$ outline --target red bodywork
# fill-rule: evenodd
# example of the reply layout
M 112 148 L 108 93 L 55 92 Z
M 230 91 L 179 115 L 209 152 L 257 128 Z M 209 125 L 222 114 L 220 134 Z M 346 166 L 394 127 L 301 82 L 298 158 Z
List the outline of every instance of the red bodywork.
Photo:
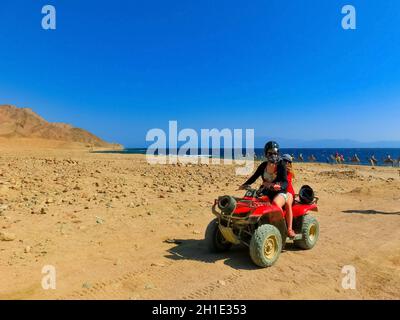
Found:
M 280 218 L 285 217 L 286 211 L 282 209 L 274 204 L 272 204 L 267 196 L 264 196 L 259 198 L 245 197 L 237 202 L 236 208 L 232 215 L 242 215 L 251 212 L 250 217 L 260 217 L 269 214 L 279 214 Z M 311 211 L 318 211 L 317 205 L 315 203 L 307 205 L 295 202 L 292 207 L 293 211 L 293 218 L 299 217 L 304 215 Z

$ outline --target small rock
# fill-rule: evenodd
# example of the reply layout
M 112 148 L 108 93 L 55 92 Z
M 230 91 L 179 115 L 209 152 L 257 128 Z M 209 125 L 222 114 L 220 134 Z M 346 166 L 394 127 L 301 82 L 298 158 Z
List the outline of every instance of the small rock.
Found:
M 122 260 L 118 259 L 112 263 L 114 264 L 112 265 L 116 266 L 121 265 L 121 261 Z
M 151 263 L 151 266 L 164 267 L 165 267 L 165 264 L 163 263 Z
M 87 282 L 85 282 L 82 286 L 83 288 L 88 289 L 92 288 L 92 284 Z
M 165 243 L 174 244 L 181 244 L 182 242 L 182 241 L 174 239 L 168 239 L 164 240 Z
M 223 280 L 218 280 L 218 284 L 222 285 L 223 286 L 227 285 L 225 284 L 227 283 Z
M 105 223 L 104 222 L 104 220 L 102 218 L 98 217 L 96 217 L 96 223 L 101 224 Z
M 16 239 L 16 235 L 12 233 L 8 232 L 0 232 L 0 240 L 3 241 L 12 241 Z
M 24 250 L 25 253 L 30 253 L 31 251 L 31 247 L 30 246 L 26 246 Z
M 149 283 L 147 284 L 143 287 L 147 290 L 152 289 L 156 288 L 155 287 L 153 284 Z

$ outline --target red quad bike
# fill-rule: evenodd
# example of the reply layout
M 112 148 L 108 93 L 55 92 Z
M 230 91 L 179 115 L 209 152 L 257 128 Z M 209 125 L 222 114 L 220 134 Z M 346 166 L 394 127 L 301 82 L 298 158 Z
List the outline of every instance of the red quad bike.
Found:
M 218 217 L 209 223 L 205 235 L 205 240 L 211 252 L 215 253 L 228 251 L 234 245 L 243 244 L 249 247 L 252 260 L 257 266 L 264 267 L 270 267 L 278 260 L 279 256 L 287 241 L 287 227 L 285 217 L 286 211 L 271 203 L 269 198 L 261 194 L 262 189 L 257 190 L 248 187 L 244 198 L 237 198 L 229 196 L 218 197 L 215 201 L 211 211 Z M 318 211 L 317 204 L 318 198 L 314 197 L 311 187 L 312 198 L 304 203 L 296 197 L 293 206 L 293 226 L 296 236 L 292 239 L 296 247 L 307 250 L 313 248 L 318 239 L 319 233 L 319 224 L 316 218 L 309 213 Z

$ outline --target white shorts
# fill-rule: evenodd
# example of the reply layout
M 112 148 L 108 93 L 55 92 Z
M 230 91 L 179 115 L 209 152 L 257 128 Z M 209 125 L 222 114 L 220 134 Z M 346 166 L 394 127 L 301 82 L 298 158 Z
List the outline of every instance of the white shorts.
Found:
M 278 193 L 277 197 L 278 196 L 282 196 L 285 200 L 286 203 L 288 200 L 288 194 L 286 193 Z

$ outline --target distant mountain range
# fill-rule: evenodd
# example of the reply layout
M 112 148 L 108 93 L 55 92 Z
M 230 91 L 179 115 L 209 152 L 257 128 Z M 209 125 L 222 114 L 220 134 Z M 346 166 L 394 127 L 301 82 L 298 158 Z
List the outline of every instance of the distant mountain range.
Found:
M 35 138 L 53 140 L 57 140 L 69 142 L 76 142 L 84 144 L 88 146 L 101 147 L 111 147 L 113 145 L 104 141 L 100 138 L 89 132 L 83 129 L 77 128 L 65 123 L 50 123 L 28 108 L 20 108 L 9 105 L 0 105 L 0 137 L 11 138 Z
M 308 140 L 295 139 L 275 138 L 271 138 L 255 137 L 255 147 L 260 148 L 264 147 L 265 142 L 270 140 L 274 140 L 278 142 L 282 148 L 400 148 L 400 141 L 385 141 L 365 142 L 361 142 L 349 139 L 330 139 Z

